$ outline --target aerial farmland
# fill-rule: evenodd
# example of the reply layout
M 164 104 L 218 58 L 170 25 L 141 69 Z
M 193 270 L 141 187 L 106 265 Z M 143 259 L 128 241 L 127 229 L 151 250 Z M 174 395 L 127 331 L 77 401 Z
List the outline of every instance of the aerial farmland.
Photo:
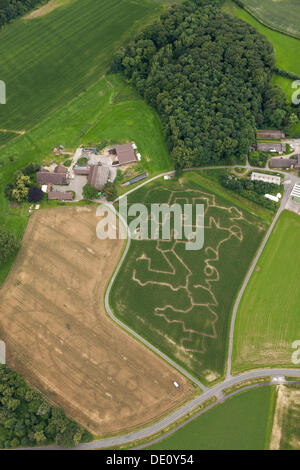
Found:
M 176 450 L 181 463 L 197 465 L 200 450 L 299 450 L 300 382 L 299 258 L 300 206 L 300 41 L 298 0 L 0 0 L 0 450 L 97 450 L 98 464 L 128 464 L 135 468 L 147 463 L 147 449 L 159 463 L 161 449 L 173 461 Z

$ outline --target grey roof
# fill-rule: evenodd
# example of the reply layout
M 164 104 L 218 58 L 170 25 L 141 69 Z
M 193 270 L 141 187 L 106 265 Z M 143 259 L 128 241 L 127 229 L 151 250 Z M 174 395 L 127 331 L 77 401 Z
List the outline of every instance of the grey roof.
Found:
M 110 171 L 109 167 L 104 166 L 100 165 L 94 166 L 92 166 L 88 177 L 88 183 L 92 185 L 94 187 L 99 190 L 103 188 L 103 187 L 107 182 L 109 177 Z
M 80 175 L 88 175 L 90 172 L 90 167 L 76 166 L 74 168 L 74 173 Z
M 294 159 L 284 158 L 271 158 L 269 161 L 269 165 L 270 167 L 279 168 L 290 168 L 291 166 L 296 164 L 298 162 Z
M 272 150 L 277 150 L 275 151 L 279 153 L 282 152 L 286 152 L 286 144 L 284 143 L 273 143 L 275 142 L 266 143 L 262 142 L 257 144 L 257 149 L 265 152 L 269 152 Z

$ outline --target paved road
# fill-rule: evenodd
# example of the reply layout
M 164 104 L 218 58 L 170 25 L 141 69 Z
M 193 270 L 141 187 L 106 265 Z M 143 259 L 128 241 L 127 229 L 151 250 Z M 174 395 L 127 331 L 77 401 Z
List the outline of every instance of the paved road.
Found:
M 129 231 L 127 226 L 127 241 L 125 249 L 114 273 L 109 283 L 105 296 L 105 306 L 108 314 L 113 321 L 147 347 L 175 368 L 194 383 L 202 390 L 202 394 L 187 403 L 158 422 L 139 430 L 124 435 L 98 440 L 83 444 L 78 445 L 75 449 L 92 449 L 118 446 L 124 444 L 148 437 L 162 430 L 166 427 L 175 422 L 213 396 L 217 396 L 217 400 L 214 405 L 223 401 L 228 398 L 223 395 L 222 391 L 226 388 L 246 380 L 250 380 L 262 377 L 276 377 L 288 375 L 300 378 L 300 369 L 259 369 L 243 373 L 237 376 L 231 376 L 231 363 L 233 344 L 233 336 L 237 310 L 244 291 L 254 270 L 260 256 L 267 242 L 277 220 L 284 209 L 292 189 L 294 183 L 300 179 L 283 171 L 273 170 L 267 170 L 269 171 L 282 174 L 288 182 L 285 186 L 285 191 L 278 211 L 265 237 L 247 274 L 234 306 L 233 314 L 231 323 L 226 378 L 223 382 L 212 387 L 208 388 L 184 369 L 117 318 L 112 311 L 109 304 L 109 298 L 112 287 L 130 247 L 131 239 L 129 235 Z M 170 171 L 156 176 L 148 180 L 119 197 L 114 202 L 126 196 L 147 184 L 165 175 L 173 175 L 175 171 Z M 219 166 L 188 169 L 183 171 L 189 171 L 226 168 L 239 167 L 251 170 L 261 170 L 261 168 L 251 167 L 248 164 L 244 166 L 239 165 L 229 166 Z M 58 446 L 41 446 L 33 449 L 58 449 Z M 111 203 L 110 208 L 121 218 L 119 214 Z
M 159 421 L 142 429 L 118 436 L 97 440 L 87 443 L 80 444 L 73 450 L 86 450 L 106 448 L 111 447 L 115 447 L 149 437 L 154 434 L 161 431 L 168 426 L 179 420 L 206 401 L 214 396 L 218 397 L 216 402 L 212 405 L 205 408 L 202 412 L 206 411 L 217 404 L 222 402 L 231 396 L 224 396 L 219 393 L 228 387 L 239 384 L 241 382 L 263 377 L 276 377 L 290 376 L 300 379 L 300 368 L 297 369 L 260 369 L 248 372 L 232 377 L 228 378 L 223 382 L 214 386 L 207 390 L 199 396 L 195 398 Z M 48 446 L 34 447 L 35 450 L 56 450 L 61 448 L 53 445 Z M 247 385 L 244 389 L 250 388 Z M 236 392 L 237 393 L 241 392 L 241 389 Z M 273 386 L 276 383 L 272 382 Z
M 152 445 L 156 444 L 165 439 L 176 432 L 187 424 L 191 422 L 217 405 L 234 396 L 244 391 L 253 389 L 259 387 L 275 385 L 272 381 L 268 382 L 264 382 L 250 385 L 242 387 L 238 390 L 234 391 L 227 395 L 222 397 L 221 399 L 206 407 L 189 418 L 174 428 L 172 430 L 153 440 L 137 447 L 133 450 L 140 450 L 148 447 Z M 289 384 L 299 385 L 300 381 L 294 380 L 296 381 L 289 381 Z

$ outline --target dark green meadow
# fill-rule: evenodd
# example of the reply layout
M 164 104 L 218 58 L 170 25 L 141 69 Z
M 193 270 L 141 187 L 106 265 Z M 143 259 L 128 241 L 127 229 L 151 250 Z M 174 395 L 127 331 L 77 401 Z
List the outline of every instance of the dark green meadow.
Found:
M 211 383 L 223 376 L 226 355 L 228 330 L 233 302 L 248 268 L 265 232 L 266 224 L 262 219 L 232 203 L 220 195 L 215 196 L 210 190 L 186 178 L 179 183 L 177 180 L 166 181 L 158 180 L 131 194 L 128 199 L 129 204 L 138 202 L 149 204 L 150 202 L 191 203 L 194 197 L 194 203 L 204 204 L 206 209 L 205 217 L 204 246 L 200 251 L 186 251 L 184 240 L 132 240 L 128 254 L 114 285 L 111 295 L 111 306 L 118 317 L 153 344 L 206 383 Z

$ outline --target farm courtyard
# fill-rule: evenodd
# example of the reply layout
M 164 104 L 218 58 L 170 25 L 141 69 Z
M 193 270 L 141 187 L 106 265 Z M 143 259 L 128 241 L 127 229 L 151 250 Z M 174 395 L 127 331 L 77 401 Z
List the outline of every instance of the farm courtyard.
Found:
M 96 226 L 100 219 L 96 217 L 96 207 L 79 206 L 70 208 L 64 207 L 39 211 L 31 216 L 17 259 L 0 291 L 0 334 L 7 346 L 7 364 L 24 375 L 28 383 L 42 392 L 51 402 L 64 408 L 66 414 L 84 426 L 95 435 L 104 435 L 120 432 L 143 425 L 167 412 L 193 396 L 194 389 L 180 374 L 124 332 L 107 317 L 104 310 L 103 299 L 106 285 L 119 258 L 123 247 L 123 240 L 99 240 L 96 236 Z M 175 389 L 173 381 L 179 382 L 179 387 Z

